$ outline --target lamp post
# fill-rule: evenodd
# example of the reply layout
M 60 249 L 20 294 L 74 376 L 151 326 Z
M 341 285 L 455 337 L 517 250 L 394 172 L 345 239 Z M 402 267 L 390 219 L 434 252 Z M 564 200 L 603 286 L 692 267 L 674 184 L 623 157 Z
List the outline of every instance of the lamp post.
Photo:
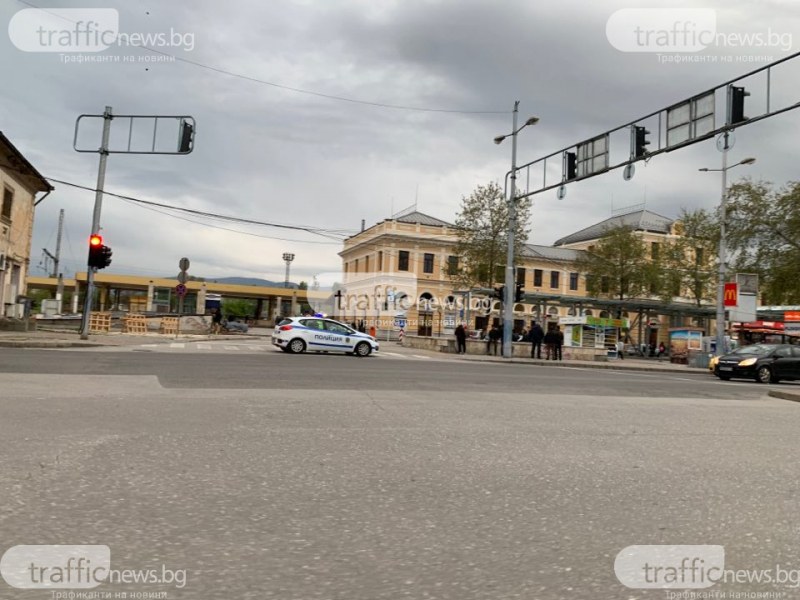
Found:
M 282 257 L 286 264 L 285 274 L 285 278 L 284 287 L 287 288 L 289 287 L 290 275 L 290 266 L 295 257 L 294 253 L 283 253 Z
M 728 132 L 725 133 L 722 162 L 722 169 L 700 168 L 700 172 L 722 172 L 722 182 L 720 206 L 720 235 L 718 253 L 718 274 L 716 308 L 716 331 L 715 335 L 716 345 L 715 354 L 719 356 L 725 354 L 725 318 L 724 291 L 726 276 L 727 251 L 726 246 L 726 225 L 727 211 L 726 207 L 727 193 L 727 171 L 741 165 L 749 165 L 755 163 L 756 159 L 750 157 L 727 167 Z
M 530 117 L 521 127 L 517 127 L 519 101 L 515 101 L 513 110 L 512 133 L 495 137 L 493 142 L 500 145 L 507 137 L 512 136 L 512 161 L 510 175 L 511 183 L 507 200 L 508 206 L 507 257 L 505 275 L 505 291 L 503 301 L 503 358 L 511 358 L 513 354 L 512 342 L 513 316 L 513 292 L 515 283 L 514 262 L 514 237 L 516 225 L 516 172 L 517 134 L 526 127 L 535 124 L 539 121 L 538 117 Z

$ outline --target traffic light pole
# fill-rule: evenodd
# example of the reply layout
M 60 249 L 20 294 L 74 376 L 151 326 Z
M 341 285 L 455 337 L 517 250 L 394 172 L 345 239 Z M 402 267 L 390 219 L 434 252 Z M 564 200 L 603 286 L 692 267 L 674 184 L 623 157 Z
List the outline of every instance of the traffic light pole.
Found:
M 103 117 L 104 121 L 101 146 L 99 150 L 99 162 L 97 183 L 91 235 L 99 234 L 104 185 L 107 159 L 111 120 L 113 119 L 112 112 L 112 107 L 106 105 Z M 87 260 L 87 280 L 84 307 L 82 316 L 80 337 L 83 341 L 88 339 L 90 322 L 89 318 L 94 292 L 94 276 L 96 269 L 89 265 Z
M 724 293 L 725 288 L 727 251 L 726 246 L 726 227 L 727 209 L 726 205 L 727 195 L 727 156 L 729 148 L 729 133 L 726 129 L 723 135 L 722 162 L 721 174 L 722 184 L 720 207 L 720 234 L 718 252 L 718 270 L 716 318 L 716 344 L 715 355 L 720 356 L 726 353 L 725 338 L 726 321 L 725 316 Z
M 502 351 L 504 358 L 511 358 L 513 354 L 512 340 L 513 318 L 513 293 L 515 281 L 514 274 L 515 256 L 514 258 L 516 219 L 516 172 L 517 136 L 518 132 L 517 127 L 519 101 L 515 101 L 513 113 L 512 142 L 512 160 L 509 196 L 507 200 L 508 204 L 507 259 L 505 277 L 505 286 L 503 302 L 503 326 Z

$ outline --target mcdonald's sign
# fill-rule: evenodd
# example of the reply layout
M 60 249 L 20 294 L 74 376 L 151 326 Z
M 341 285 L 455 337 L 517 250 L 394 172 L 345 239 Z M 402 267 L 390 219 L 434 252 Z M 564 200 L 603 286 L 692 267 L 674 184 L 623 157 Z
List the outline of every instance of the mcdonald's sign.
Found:
M 738 284 L 734 282 L 725 283 L 724 288 L 724 300 L 723 305 L 726 307 L 734 307 L 738 306 Z

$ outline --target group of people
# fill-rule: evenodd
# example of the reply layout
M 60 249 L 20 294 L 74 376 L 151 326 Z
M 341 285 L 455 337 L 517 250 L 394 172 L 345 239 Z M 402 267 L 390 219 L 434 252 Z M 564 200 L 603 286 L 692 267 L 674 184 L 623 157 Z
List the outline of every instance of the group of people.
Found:
M 531 354 L 531 358 L 542 359 L 542 347 L 544 344 L 545 350 L 545 360 L 563 360 L 563 355 L 564 335 L 559 326 L 550 329 L 545 333 L 542 327 L 536 322 L 534 322 L 529 333 L 529 337 L 532 343 Z

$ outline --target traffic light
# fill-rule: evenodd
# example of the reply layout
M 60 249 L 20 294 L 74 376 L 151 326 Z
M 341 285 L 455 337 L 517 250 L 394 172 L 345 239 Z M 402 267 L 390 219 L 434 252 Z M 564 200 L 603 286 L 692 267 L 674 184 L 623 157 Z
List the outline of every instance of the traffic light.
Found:
M 730 124 L 734 124 L 742 122 L 748 119 L 744 114 L 744 99 L 751 94 L 742 86 L 730 86 L 729 90 L 730 96 Z
M 651 132 L 642 126 L 634 126 L 634 135 L 633 154 L 634 158 L 642 158 L 648 154 L 648 151 L 646 147 L 650 142 L 647 137 Z
M 178 153 L 187 154 L 193 150 L 194 132 L 194 127 L 188 120 L 181 120 L 179 139 L 179 144 Z
M 565 166 L 566 180 L 571 180 L 576 178 L 577 174 L 577 154 L 574 152 L 565 152 Z
M 501 301 L 503 301 L 505 296 L 505 285 L 494 288 L 494 293 L 493 297 Z
M 523 284 L 519 283 L 517 283 L 515 287 L 515 302 L 517 303 L 521 303 L 523 298 L 524 293 Z
M 103 237 L 94 233 L 89 240 L 89 247 L 88 266 L 100 269 L 107 267 L 111 264 L 111 257 L 113 253 L 109 247 L 103 244 Z

